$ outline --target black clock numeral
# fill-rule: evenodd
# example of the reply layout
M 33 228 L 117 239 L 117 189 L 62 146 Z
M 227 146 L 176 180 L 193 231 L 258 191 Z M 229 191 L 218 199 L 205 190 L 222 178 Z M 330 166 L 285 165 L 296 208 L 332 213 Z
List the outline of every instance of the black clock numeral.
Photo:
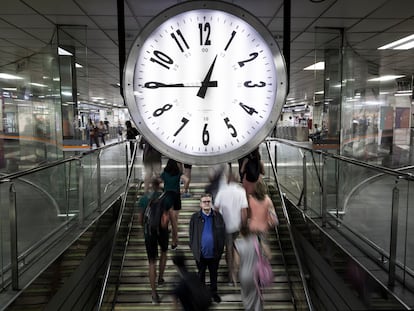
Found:
M 249 81 L 245 81 L 244 84 L 245 87 L 253 88 L 254 87 L 262 87 L 266 86 L 266 83 L 262 81 L 259 82 L 259 84 L 252 83 L 252 82 L 250 79 Z
M 200 38 L 200 45 L 211 45 L 211 42 L 209 38 L 210 36 L 211 28 L 209 23 L 207 22 L 206 22 L 203 28 L 203 24 L 201 23 L 198 24 L 199 28 Z M 204 31 L 206 33 L 206 37 L 204 41 L 203 39 L 204 35 Z
M 245 63 L 252 61 L 259 55 L 257 52 L 254 52 L 249 54 L 250 58 L 247 59 L 242 61 L 238 62 L 239 66 L 242 67 L 246 64 Z
M 232 31 L 231 37 L 230 38 L 225 48 L 224 47 L 224 51 L 228 51 L 227 50 L 229 46 L 236 34 L 236 31 Z
M 171 109 L 174 106 L 171 104 L 166 104 L 162 107 L 157 109 L 153 112 L 153 116 L 155 117 L 159 117 L 160 116 L 165 112 Z
M 162 52 L 158 50 L 154 50 L 154 54 L 155 58 L 153 57 L 150 58 L 150 61 L 154 62 L 166 68 L 166 69 L 170 69 L 170 66 L 167 65 L 173 65 L 173 60 L 169 56 Z
M 173 136 L 177 136 L 178 134 L 184 127 L 189 121 L 189 120 L 184 117 L 181 120 L 182 124 L 183 123 L 179 128 L 174 134 Z
M 176 32 L 178 36 L 178 37 L 173 33 L 170 34 L 173 39 L 174 39 L 178 46 L 182 53 L 183 51 L 184 53 L 184 49 L 180 42 L 180 39 L 187 49 L 189 49 L 189 46 L 186 41 L 180 30 L 177 30 Z
M 231 136 L 233 137 L 237 137 L 237 132 L 235 128 L 230 122 L 229 117 L 228 119 L 227 117 L 223 119 L 228 129 L 231 130 Z
M 206 122 L 203 129 L 202 137 L 202 141 L 205 146 L 209 144 L 209 140 L 210 136 L 209 135 L 209 131 L 207 129 L 208 124 Z
M 241 102 L 239 104 L 249 115 L 253 115 L 253 113 L 257 113 L 259 112 L 254 109 L 254 108 L 247 105 Z

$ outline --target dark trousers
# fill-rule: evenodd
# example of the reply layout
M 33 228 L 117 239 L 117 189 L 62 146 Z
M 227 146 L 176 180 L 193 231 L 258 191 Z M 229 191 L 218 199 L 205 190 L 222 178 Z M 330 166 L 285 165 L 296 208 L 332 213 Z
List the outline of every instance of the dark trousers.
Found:
M 217 281 L 219 262 L 220 259 L 209 258 L 205 258 L 201 257 L 199 262 L 197 262 L 198 274 L 200 279 L 203 284 L 205 284 L 205 278 L 206 270 L 208 267 L 210 278 L 210 288 L 211 292 L 213 295 L 217 293 Z

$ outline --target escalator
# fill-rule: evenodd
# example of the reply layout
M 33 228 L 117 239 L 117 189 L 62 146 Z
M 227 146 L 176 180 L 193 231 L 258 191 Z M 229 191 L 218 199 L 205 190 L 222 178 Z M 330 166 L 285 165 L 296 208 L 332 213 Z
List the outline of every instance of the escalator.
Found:
M 169 249 L 166 270 L 164 276 L 165 284 L 157 289 L 161 299 L 161 304 L 153 305 L 151 301 L 151 291 L 148 276 L 148 264 L 146 254 L 142 227 L 137 222 L 137 215 L 134 215 L 122 270 L 120 275 L 117 293 L 113 301 L 113 310 L 119 311 L 134 310 L 171 310 L 173 305 L 171 293 L 177 273 L 171 259 L 174 251 Z M 275 230 L 269 235 L 269 242 L 271 246 L 272 258 L 271 262 L 275 276 L 275 282 L 264 291 L 265 310 L 309 310 L 303 294 L 304 290 L 299 272 L 298 264 L 291 248 L 285 255 L 281 249 L 281 245 L 289 245 L 289 241 L 278 242 L 279 233 Z M 179 249 L 185 253 L 189 270 L 196 271 L 196 266 L 188 246 L 188 228 L 191 215 L 199 209 L 199 197 L 204 190 L 205 184 L 201 183 L 192 183 L 190 191 L 194 195 L 190 198 L 182 199 L 182 209 L 179 216 Z M 239 286 L 231 286 L 227 284 L 227 270 L 224 255 L 220 262 L 218 280 L 218 290 L 223 302 L 219 304 L 214 304 L 211 310 L 244 310 L 241 300 Z M 284 218 L 280 215 L 280 228 L 282 232 L 286 229 Z M 112 306 L 105 304 L 101 310 L 111 310 Z M 285 233 L 280 238 L 285 239 Z M 276 200 L 275 196 L 271 196 Z
M 318 218 L 312 219 L 288 200 L 285 200 L 294 235 L 300 250 L 303 265 L 307 271 L 309 288 L 313 304 L 317 310 L 325 311 L 338 310 L 408 310 L 407 306 L 395 296 L 389 288 L 368 271 L 361 263 L 364 257 L 362 253 L 357 257 L 353 256 L 336 241 L 343 239 L 337 231 L 329 228 L 337 226 L 334 224 L 322 226 Z M 374 269 L 372 262 L 370 268 Z M 349 243 L 348 248 L 353 247 Z

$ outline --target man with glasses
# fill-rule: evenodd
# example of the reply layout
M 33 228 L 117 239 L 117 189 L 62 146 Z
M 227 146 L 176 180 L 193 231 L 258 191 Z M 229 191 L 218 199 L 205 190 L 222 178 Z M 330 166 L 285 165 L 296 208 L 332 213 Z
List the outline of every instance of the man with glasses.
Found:
M 203 194 L 200 199 L 200 210 L 193 214 L 190 221 L 189 234 L 189 242 L 194 258 L 196 261 L 198 272 L 201 282 L 205 284 L 205 276 L 206 270 L 208 267 L 210 278 L 210 288 L 213 301 L 217 303 L 221 303 L 221 299 L 217 291 L 217 281 L 219 262 L 223 252 L 225 243 L 225 226 L 223 218 L 220 213 L 217 212 L 212 209 L 212 199 L 211 194 Z

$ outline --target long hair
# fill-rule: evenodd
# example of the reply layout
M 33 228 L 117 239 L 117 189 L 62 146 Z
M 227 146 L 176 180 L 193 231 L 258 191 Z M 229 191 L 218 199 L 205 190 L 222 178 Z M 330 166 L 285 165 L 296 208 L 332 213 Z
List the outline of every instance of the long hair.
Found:
M 167 162 L 166 167 L 165 165 L 164 171 L 168 173 L 173 176 L 178 175 L 180 173 L 180 169 L 179 169 L 177 161 L 173 160 L 174 159 L 169 159 Z

